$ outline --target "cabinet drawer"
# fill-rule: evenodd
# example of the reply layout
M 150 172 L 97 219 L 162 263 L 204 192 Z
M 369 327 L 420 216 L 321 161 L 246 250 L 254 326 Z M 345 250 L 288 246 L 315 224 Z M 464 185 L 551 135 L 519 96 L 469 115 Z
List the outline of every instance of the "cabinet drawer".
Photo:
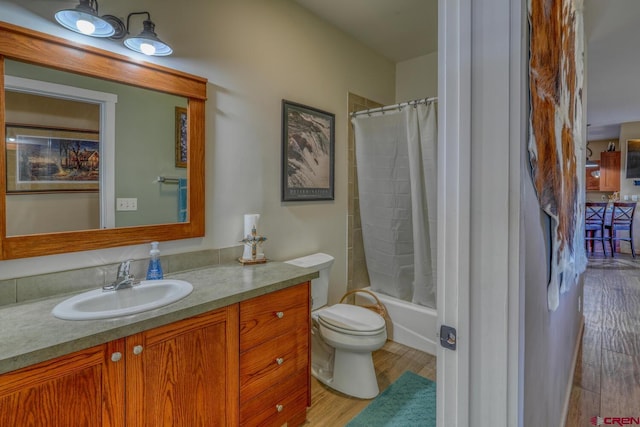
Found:
M 240 418 L 240 425 L 245 426 L 272 425 L 279 426 L 286 422 L 296 418 L 300 418 L 304 420 L 306 416 L 308 376 L 307 372 L 303 370 L 290 377 L 286 381 L 268 389 L 249 401 L 241 405 Z
M 294 287 L 274 292 L 270 294 L 245 301 L 240 303 L 240 351 L 244 351 L 273 338 L 291 331 L 304 325 L 308 328 L 310 323 L 308 282 Z
M 288 334 L 283 335 L 241 354 L 240 359 L 240 394 L 241 402 L 245 402 L 278 383 L 283 381 L 300 370 L 308 373 L 309 365 L 309 342 L 307 329 L 299 329 Z

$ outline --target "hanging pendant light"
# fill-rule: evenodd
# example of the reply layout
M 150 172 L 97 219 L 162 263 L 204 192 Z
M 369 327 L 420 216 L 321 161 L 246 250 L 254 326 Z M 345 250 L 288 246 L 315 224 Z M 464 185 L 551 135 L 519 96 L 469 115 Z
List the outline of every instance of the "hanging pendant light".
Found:
M 155 24 L 150 19 L 150 14 L 147 12 L 130 13 L 127 19 L 127 30 L 129 27 L 129 19 L 132 15 L 141 14 L 147 14 L 147 18 L 143 23 L 143 31 L 137 36 L 127 38 L 124 42 L 124 45 L 131 50 L 151 56 L 165 56 L 170 55 L 173 51 L 171 47 L 158 38 L 155 32 Z
M 65 28 L 78 33 L 95 37 L 110 37 L 115 33 L 115 29 L 109 22 L 98 15 L 98 5 L 97 0 L 80 0 L 79 5 L 72 9 L 66 9 L 56 12 L 55 17 L 56 21 Z
M 585 165 L 586 168 L 592 168 L 599 167 L 599 164 L 591 160 L 590 159 L 590 158 L 593 154 L 592 150 L 589 147 L 589 143 L 588 141 L 586 145 L 587 155 Z

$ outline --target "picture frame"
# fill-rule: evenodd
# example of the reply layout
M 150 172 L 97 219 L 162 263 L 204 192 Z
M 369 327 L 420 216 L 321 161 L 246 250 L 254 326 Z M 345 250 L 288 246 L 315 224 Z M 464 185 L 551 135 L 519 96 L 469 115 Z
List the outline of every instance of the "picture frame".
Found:
M 38 193 L 79 191 L 88 192 L 98 192 L 100 183 L 100 139 L 99 132 L 91 130 L 62 129 L 33 126 L 7 124 L 5 128 L 6 134 L 6 193 Z
M 187 166 L 188 152 L 187 129 L 187 109 L 182 107 L 175 107 L 175 167 L 186 168 Z
M 640 178 L 640 140 L 636 139 L 631 139 L 627 141 L 626 176 L 627 179 Z
M 335 115 L 325 111 L 283 99 L 282 104 L 282 192 L 281 201 L 289 201 L 334 200 L 335 137 Z

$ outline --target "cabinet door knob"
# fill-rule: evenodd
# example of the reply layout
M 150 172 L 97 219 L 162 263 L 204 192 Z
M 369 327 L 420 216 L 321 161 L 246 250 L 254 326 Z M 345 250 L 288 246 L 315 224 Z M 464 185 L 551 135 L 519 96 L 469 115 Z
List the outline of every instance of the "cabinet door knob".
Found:
M 275 314 L 277 318 L 278 317 L 280 319 L 282 319 L 284 316 L 284 312 L 278 311 L 280 312 L 276 312 Z
M 143 350 L 143 346 L 141 345 L 135 345 L 133 349 L 133 354 L 137 355 L 141 354 Z
M 278 404 L 277 406 L 276 404 L 276 409 L 278 413 L 282 412 L 284 408 L 282 404 Z
M 276 358 L 276 362 L 278 365 L 282 365 L 284 361 L 285 360 L 281 357 L 277 357 L 279 358 Z
M 120 352 L 113 352 L 111 356 L 111 360 L 112 362 L 116 362 L 120 361 L 122 357 L 122 353 Z

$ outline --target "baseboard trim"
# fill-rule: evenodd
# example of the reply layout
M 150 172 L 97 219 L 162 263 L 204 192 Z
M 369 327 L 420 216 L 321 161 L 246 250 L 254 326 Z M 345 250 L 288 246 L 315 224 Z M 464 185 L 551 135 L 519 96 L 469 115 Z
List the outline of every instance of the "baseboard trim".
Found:
M 560 425 L 559 427 L 565 427 L 569 409 L 570 399 L 577 362 L 581 342 L 584 331 L 585 322 L 584 321 L 584 315 L 582 315 L 580 319 L 580 325 L 574 349 L 571 371 L 565 394 L 565 396 Z

